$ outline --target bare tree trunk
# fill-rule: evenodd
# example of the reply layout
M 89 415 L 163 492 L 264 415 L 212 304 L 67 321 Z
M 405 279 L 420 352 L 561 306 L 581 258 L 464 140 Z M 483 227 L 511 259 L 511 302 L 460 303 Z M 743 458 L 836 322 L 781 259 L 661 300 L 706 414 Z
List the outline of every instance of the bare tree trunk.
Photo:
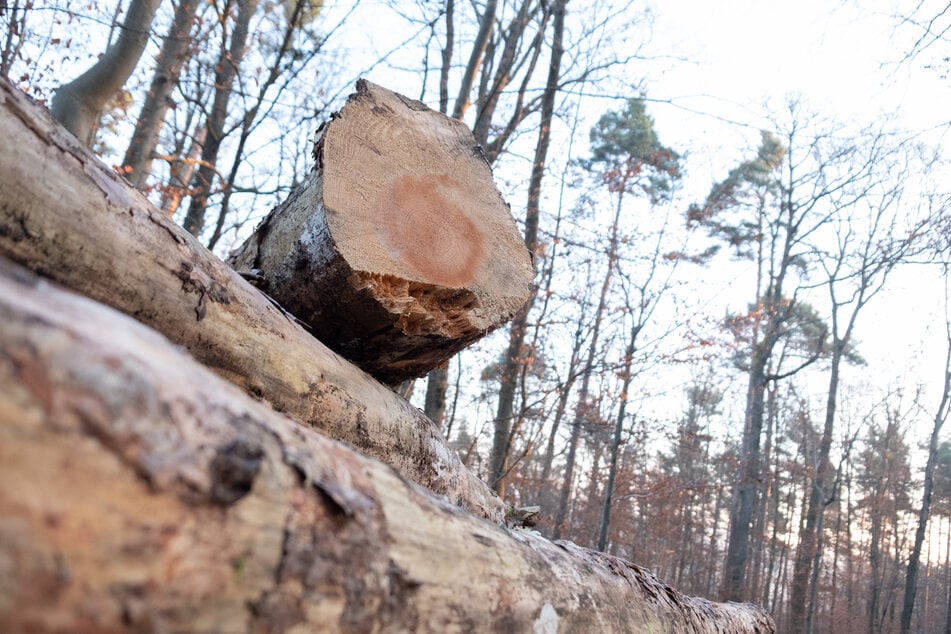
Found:
M 807 627 L 808 603 L 810 579 L 815 556 L 818 551 L 819 533 L 827 497 L 826 484 L 830 468 L 830 456 L 841 360 L 844 352 L 844 342 L 837 340 L 833 344 L 833 357 L 831 363 L 825 422 L 818 452 L 818 464 L 810 486 L 805 518 L 796 552 L 796 558 L 790 594 L 791 626 L 803 632 Z
M 608 297 L 618 257 L 618 235 L 623 199 L 623 192 L 619 192 L 614 220 L 611 227 L 607 257 L 607 268 L 601 288 L 597 307 L 595 313 L 586 361 L 582 371 L 578 398 L 573 419 L 564 475 L 559 498 L 559 503 L 554 521 L 553 536 L 560 540 L 564 523 L 566 519 L 572 487 L 577 450 L 583 424 L 591 418 L 590 411 L 593 405 L 589 401 L 589 387 L 599 343 L 601 326 L 607 306 Z
M 914 542 L 907 569 L 903 604 L 900 625 L 902 634 L 910 632 L 912 614 L 914 609 L 917 584 L 917 574 L 925 531 L 929 520 L 934 483 L 934 475 L 937 464 L 937 452 L 940 431 L 948 415 L 948 407 L 951 396 L 951 328 L 947 332 L 948 348 L 944 373 L 945 373 L 942 396 L 934 417 L 932 433 L 930 438 L 928 458 L 925 469 L 922 500 Z
M 134 70 L 148 42 L 152 20 L 161 0 L 130 0 L 128 11 L 117 40 L 89 69 L 71 82 L 61 85 L 55 92 L 51 101 L 51 111 L 54 117 L 82 143 L 88 146 L 92 131 L 104 106 L 125 83 Z
M 448 389 L 448 361 L 447 364 L 432 370 L 428 375 L 427 388 L 425 396 L 424 408 L 424 412 L 441 430 L 443 427 L 443 420 L 445 416 L 446 404 L 446 396 Z
M 143 196 L 72 140 L 43 110 L 5 82 L 0 89 L 0 161 L 0 253 L 71 288 L 129 314 L 188 349 L 195 357 L 253 396 L 266 400 L 276 409 L 393 466 L 402 475 L 485 517 L 500 519 L 507 507 L 465 467 L 424 414 L 317 341 L 289 316 L 155 208 Z M 36 179 L 35 165 L 44 165 L 44 179 Z
M 482 63 L 482 59 L 489 41 L 494 24 L 498 0 L 488 0 L 480 20 L 480 26 L 471 50 L 470 57 L 465 69 L 453 111 L 452 117 L 461 121 L 470 105 L 470 95 L 475 81 L 475 77 Z
M 746 413 L 740 460 L 740 469 L 737 475 L 731 508 L 727 555 L 721 596 L 724 600 L 743 601 L 747 593 L 746 568 L 749 555 L 752 518 L 760 466 L 760 445 L 764 415 L 764 394 L 766 387 L 766 366 L 773 346 L 755 345 L 748 380 Z
M 283 75 L 294 75 L 306 62 L 299 61 L 315 57 L 320 51 L 322 44 L 315 42 L 308 46 L 306 55 L 300 51 L 294 52 L 295 36 L 302 28 L 302 22 L 306 19 L 316 19 L 316 14 L 308 17 L 307 13 L 315 6 L 319 9 L 322 5 L 318 4 L 313 0 L 286 0 L 284 7 L 286 23 L 279 47 L 275 51 L 264 81 L 258 80 L 258 93 L 250 108 L 246 109 L 241 118 L 240 130 L 232 160 L 232 166 L 222 183 L 222 196 L 213 232 L 207 243 L 208 248 L 213 250 L 226 231 L 225 224 L 231 212 L 231 202 L 235 189 L 239 169 L 245 162 L 245 148 L 254 129 L 281 98 L 288 84 L 278 85 L 273 95 L 268 95 L 271 89 Z
M 476 119 L 473 125 L 473 135 L 479 143 L 486 147 L 488 143 L 489 130 L 500 97 L 512 78 L 512 71 L 515 64 L 516 53 L 523 39 L 530 17 L 530 10 L 534 4 L 534 0 L 522 0 L 516 15 L 510 22 L 503 36 L 502 49 L 496 64 L 491 83 L 483 82 L 481 87 L 486 91 L 478 103 Z M 539 10 L 541 5 L 535 5 Z M 540 40 L 537 45 L 541 45 Z
M 531 533 L 491 526 L 409 485 L 392 470 L 283 417 L 222 381 L 155 332 L 97 303 L 57 290 L 25 271 L 0 263 L 0 511 L 2 515 L 0 629 L 10 632 L 115 631 L 215 631 L 440 632 L 451 631 L 774 632 L 770 617 L 754 606 L 714 603 L 681 595 L 638 566 L 566 543 L 555 544 Z
M 221 55 L 216 66 L 215 81 L 215 92 L 211 109 L 207 117 L 206 126 L 206 136 L 202 148 L 198 171 L 195 176 L 189 208 L 183 225 L 187 231 L 193 235 L 198 236 L 204 228 L 206 210 L 213 183 L 217 175 L 217 160 L 221 145 L 225 135 L 225 126 L 229 112 L 229 104 L 233 91 L 233 85 L 245 55 L 251 20 L 256 12 L 258 0 L 235 0 L 238 9 L 230 39 L 226 47 L 223 41 Z
M 143 188 L 149 175 L 152 156 L 158 143 L 165 116 L 171 104 L 171 95 L 177 83 L 192 43 L 191 35 L 199 0 L 179 0 L 170 29 L 164 40 L 150 86 L 135 124 L 135 128 L 124 158 L 122 168 L 123 173 L 138 190 Z
M 455 4 L 454 0 L 446 0 L 445 12 L 446 32 L 446 41 L 441 53 L 441 61 L 439 85 L 439 111 L 443 114 L 448 114 L 448 89 L 454 43 L 454 16 Z
M 632 365 L 637 337 L 643 325 L 636 319 L 631 329 L 627 348 L 625 354 L 622 372 L 622 387 L 620 395 L 620 402 L 611 445 L 609 472 L 602 508 L 597 550 L 604 551 L 606 547 L 610 517 L 622 437 L 623 427 L 632 375 Z
M 490 460 L 490 485 L 502 495 L 504 488 L 504 476 L 508 471 L 507 467 L 514 410 L 514 399 L 519 371 L 524 370 L 523 349 L 527 328 L 528 316 L 534 301 L 534 294 L 510 327 L 509 345 L 502 362 L 499 384 L 499 395 Z M 552 7 L 554 16 L 552 48 L 548 76 L 543 97 L 541 120 L 530 179 L 525 221 L 525 244 L 534 256 L 538 246 L 539 206 L 542 184 L 550 141 L 550 130 L 561 71 L 565 12 L 565 0 L 557 0 Z
M 577 367 L 580 361 L 580 354 L 583 341 L 584 315 L 582 314 L 579 319 L 572 343 L 572 350 L 566 372 L 566 377 L 558 387 L 558 397 L 555 414 L 552 420 L 552 426 L 547 443 L 543 461 L 542 471 L 540 479 L 540 484 L 544 491 L 550 491 L 550 485 L 549 481 L 552 470 L 558 430 L 566 412 L 570 394 L 576 380 L 580 373 Z
M 944 630 L 946 634 L 951 634 L 951 527 L 949 527 L 949 543 L 947 551 L 945 564 L 948 574 L 945 581 L 946 585 L 946 595 L 945 610 L 946 608 L 945 625 Z M 951 525 L 951 518 L 949 518 L 949 525 Z

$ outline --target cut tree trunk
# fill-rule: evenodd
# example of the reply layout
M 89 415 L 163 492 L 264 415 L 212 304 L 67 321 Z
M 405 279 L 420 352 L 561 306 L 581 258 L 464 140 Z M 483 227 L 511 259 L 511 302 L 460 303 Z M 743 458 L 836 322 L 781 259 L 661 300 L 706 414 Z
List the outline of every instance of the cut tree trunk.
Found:
M 57 289 L 23 269 L 0 260 L 0 592 L 0 630 L 7 632 L 80 632 L 162 631 L 175 632 L 451 632 L 456 631 L 773 632 L 771 619 L 755 606 L 714 603 L 681 595 L 638 566 L 565 543 L 552 543 L 532 533 L 493 526 L 431 496 L 386 467 L 283 417 L 219 379 L 153 331 L 98 303 Z
M 409 99 L 362 80 L 342 110 L 323 129 L 316 146 L 317 167 L 287 201 L 274 210 L 229 261 L 237 270 L 252 271 L 263 279 L 264 290 L 311 329 L 324 343 L 389 385 L 423 375 L 472 342 L 510 320 L 528 299 L 534 274 L 531 259 L 508 208 L 494 184 L 490 168 L 466 126 Z
M 469 472 L 430 421 L 414 407 L 321 344 L 259 292 L 84 149 L 27 96 L 4 82 L 0 84 L 0 200 L 0 254 L 79 292 L 129 314 L 185 347 L 199 360 L 252 395 L 267 401 L 276 409 L 395 467 L 401 474 L 481 516 L 501 520 L 506 507 L 481 481 Z

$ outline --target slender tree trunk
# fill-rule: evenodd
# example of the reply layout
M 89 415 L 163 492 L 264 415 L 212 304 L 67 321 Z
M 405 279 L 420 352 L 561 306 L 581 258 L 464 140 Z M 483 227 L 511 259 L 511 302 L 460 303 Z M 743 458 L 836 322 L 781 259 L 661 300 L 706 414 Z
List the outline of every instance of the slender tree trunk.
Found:
M 766 545 L 764 538 L 768 516 L 768 510 L 773 493 L 773 475 L 771 469 L 773 446 L 773 439 L 777 416 L 777 386 L 775 382 L 767 385 L 766 404 L 766 416 L 765 445 L 762 452 L 762 458 L 763 470 L 756 498 L 752 535 L 753 558 L 752 565 L 751 591 L 750 596 L 757 596 L 764 580 L 763 571 Z
M 623 198 L 623 191 L 618 193 L 618 198 L 614 220 L 612 224 L 608 250 L 607 266 L 599 297 L 598 305 L 595 312 L 588 352 L 582 374 L 577 403 L 572 424 L 564 475 L 560 491 L 559 504 L 554 522 L 553 537 L 560 540 L 564 523 L 567 517 L 569 499 L 571 494 L 577 451 L 582 429 L 586 421 L 590 421 L 593 404 L 589 402 L 589 388 L 600 341 L 600 332 L 607 305 L 607 301 L 618 257 L 618 234 Z
M 212 186 L 217 175 L 217 161 L 220 148 L 225 136 L 225 130 L 234 83 L 245 55 L 251 20 L 256 11 L 258 0 L 237 0 L 237 13 L 230 39 L 226 47 L 223 43 L 221 56 L 218 61 L 215 76 L 215 92 L 211 109 L 206 120 L 206 137 L 202 149 L 198 171 L 194 180 L 190 205 L 183 226 L 192 235 L 198 236 L 204 228 L 208 199 L 212 192 Z
M 945 580 L 946 586 L 946 596 L 945 609 L 946 607 L 944 634 L 951 634 L 951 517 L 948 521 L 949 526 L 948 533 L 948 545 L 945 564 L 946 570 Z
M 772 346 L 762 344 L 755 346 L 749 374 L 743 443 L 741 448 L 740 467 L 734 488 L 725 571 L 721 595 L 725 600 L 744 601 L 746 596 L 746 570 L 750 547 L 750 534 L 760 469 L 760 445 L 764 415 L 766 380 L 766 369 Z
M 527 328 L 528 314 L 533 303 L 534 294 L 512 322 L 509 329 L 509 342 L 504 357 L 499 382 L 499 392 L 496 416 L 494 422 L 493 444 L 490 456 L 490 485 L 500 496 L 504 497 L 505 485 L 505 476 L 508 471 L 508 460 L 511 449 L 509 445 L 514 415 L 514 405 L 519 371 L 526 361 L 523 349 L 524 340 Z M 530 250 L 535 245 L 529 245 Z
M 480 22 L 479 29 L 472 47 L 469 60 L 466 66 L 452 115 L 456 119 L 462 119 L 470 105 L 470 96 L 476 75 L 480 68 L 494 25 L 498 0 L 488 0 Z
M 476 109 L 477 113 L 473 128 L 473 134 L 479 144 L 484 146 L 488 144 L 489 129 L 494 116 L 499 99 L 511 80 L 511 75 L 514 68 L 516 54 L 523 39 L 530 17 L 529 9 L 534 5 L 534 0 L 522 0 L 516 15 L 509 24 L 507 30 L 504 35 L 502 51 L 498 58 L 490 87 L 487 81 L 483 81 L 481 88 L 486 92 L 481 97 Z M 541 45 L 540 40 L 537 45 Z
M 443 114 L 448 114 L 448 105 L 449 99 L 448 90 L 454 43 L 454 18 L 455 0 L 446 0 L 445 11 L 446 33 L 446 41 L 441 53 L 441 63 L 439 85 L 439 111 Z
M 630 332 L 628 344 L 625 353 L 622 375 L 622 387 L 620 395 L 620 402 L 612 439 L 609 470 L 603 503 L 597 544 L 597 550 L 604 551 L 606 546 L 615 484 L 624 423 L 632 375 L 632 366 L 637 337 L 641 329 L 641 324 L 635 320 Z
M 881 519 L 876 510 L 870 519 L 869 550 L 869 562 L 871 577 L 867 607 L 868 615 L 868 634 L 875 634 L 877 627 L 879 608 L 882 590 L 882 578 L 880 544 L 882 531 L 881 526 Z
M 768 544 L 768 553 L 761 600 L 764 605 L 770 605 L 770 587 L 774 584 L 778 585 L 782 582 L 774 577 L 774 572 L 776 564 L 776 550 L 779 543 L 779 528 L 781 520 L 780 506 L 782 493 L 779 478 L 781 472 L 780 451 L 775 451 L 772 468 L 774 472 L 774 482 L 772 498 L 769 502 L 771 532 Z M 777 438 L 776 445 L 778 442 L 779 430 L 773 429 L 774 433 Z
M 585 518 L 591 517 L 591 511 L 599 506 L 597 502 L 599 497 L 598 492 L 601 481 L 600 475 L 602 468 L 601 462 L 604 451 L 604 444 L 599 437 L 601 429 L 589 435 L 587 441 L 592 458 L 588 476 L 587 490 L 585 500 L 582 527 L 582 531 L 572 538 L 579 543 L 583 540 L 590 543 L 588 538 L 589 532 L 584 529 L 589 527 L 594 523 Z
M 462 363 L 457 360 L 457 370 L 454 385 L 452 405 L 450 409 L 448 420 L 445 429 L 445 436 L 447 440 L 451 441 L 451 436 L 453 431 L 456 418 L 458 404 L 461 387 L 463 368 Z
M 85 145 L 90 145 L 91 135 L 103 108 L 128 79 L 134 70 L 148 42 L 152 20 L 161 0 L 130 0 L 129 7 L 118 38 L 92 66 L 80 76 L 68 83 L 62 85 L 55 91 L 51 101 L 51 111 L 56 119 Z
M 840 554 L 842 549 L 840 544 L 842 533 L 842 520 L 843 514 L 841 506 L 841 496 L 838 494 L 836 502 L 839 507 L 836 514 L 834 533 L 833 559 L 831 569 L 831 587 L 833 590 L 829 607 L 829 613 L 834 620 L 836 616 L 837 602 L 841 592 L 836 591 L 839 586 L 839 580 Z
M 825 517 L 824 508 L 830 501 L 824 501 L 822 510 L 820 511 L 816 528 L 817 541 L 811 565 L 811 572 L 809 586 L 809 597 L 805 625 L 806 634 L 811 634 L 814 630 L 814 619 L 817 608 L 818 584 L 823 547 L 825 539 L 823 531 L 823 526 Z
M 507 466 L 514 408 L 514 401 L 519 371 L 524 370 L 523 347 L 527 329 L 528 315 L 534 302 L 534 293 L 527 305 L 511 325 L 508 349 L 503 359 L 500 377 L 498 405 L 495 420 L 492 452 L 490 458 L 490 484 L 500 495 L 504 495 L 504 476 L 507 472 Z M 541 119 L 530 180 L 525 220 L 525 244 L 534 255 L 538 249 L 539 206 L 542 184 L 550 141 L 550 130 L 561 71 L 565 10 L 566 0 L 556 0 L 554 11 L 553 39 L 549 72 L 543 97 Z
M 577 367 L 582 339 L 582 315 L 579 319 L 578 327 L 573 343 L 573 348 L 569 363 L 565 380 L 560 386 L 555 414 L 552 420 L 552 427 L 547 442 L 540 479 L 540 485 L 546 491 L 550 490 L 550 480 L 553 464 L 557 434 L 567 409 L 567 405 L 571 391 L 578 375 Z
M 853 532 L 854 516 L 855 510 L 852 501 L 852 467 L 851 462 L 847 463 L 846 482 L 846 501 L 845 544 L 846 552 L 850 554 L 846 559 L 846 568 L 847 578 L 846 599 L 847 613 L 851 615 L 855 613 L 856 592 L 855 593 L 856 563 L 856 558 L 852 555 L 854 544 L 852 536 Z
M 724 494 L 722 485 L 718 485 L 717 488 L 714 501 L 714 507 L 711 520 L 712 528 L 710 534 L 708 550 L 711 563 L 719 559 L 719 534 L 720 518 L 724 504 L 723 502 Z M 717 570 L 717 566 L 709 564 L 706 582 L 706 588 L 707 594 L 713 594 L 715 590 Z M 718 471 L 718 482 L 723 482 L 723 473 Z M 718 470 L 722 469 L 722 462 Z
M 245 148 L 249 138 L 256 125 L 261 120 L 259 116 L 266 101 L 273 105 L 264 108 L 265 118 L 274 104 L 281 96 L 283 89 L 279 87 L 275 94 L 269 97 L 269 91 L 283 74 L 291 74 L 294 70 L 293 48 L 295 35 L 300 30 L 305 12 L 314 0 L 285 0 L 286 25 L 281 38 L 281 43 L 275 53 L 265 80 L 260 83 L 257 96 L 250 108 L 246 110 L 241 118 L 240 132 L 232 160 L 231 168 L 222 184 L 222 197 L 213 232 L 207 245 L 212 251 L 225 232 L 225 223 L 230 214 L 231 208 L 230 203 L 234 191 L 239 169 L 245 162 Z M 318 42 L 308 48 L 307 57 L 315 56 L 322 46 Z
M 143 189 L 150 172 L 150 166 L 167 111 L 171 105 L 171 93 L 176 86 L 182 69 L 188 57 L 189 50 L 192 43 L 191 32 L 194 25 L 199 0 L 179 0 L 170 29 L 164 40 L 150 86 L 136 122 L 134 131 L 123 160 L 122 172 L 137 189 Z
M 929 444 L 929 450 L 925 473 L 921 507 L 919 512 L 914 544 L 907 568 L 904 598 L 900 623 L 902 634 L 910 631 L 912 614 L 914 609 L 918 570 L 921 551 L 930 514 L 934 482 L 934 473 L 936 468 L 939 434 L 948 414 L 949 397 L 951 399 L 951 330 L 948 330 L 948 344 L 942 397 L 933 421 L 933 428 Z
M 446 396 L 448 388 L 448 361 L 446 364 L 430 371 L 428 375 L 427 388 L 425 396 L 424 412 L 441 430 L 443 427 L 443 420 L 445 416 L 446 402 Z
M 804 525 L 800 533 L 791 588 L 790 609 L 791 627 L 797 631 L 805 631 L 808 611 L 809 584 L 815 555 L 818 549 L 818 532 L 827 494 L 825 484 L 830 468 L 830 457 L 841 362 L 846 342 L 838 340 L 833 343 L 833 354 L 831 363 L 824 428 L 819 447 L 817 468 L 810 488 Z
M 765 262 L 764 241 L 759 241 L 757 258 L 756 299 L 757 305 L 766 315 L 764 324 L 758 317 L 754 325 L 739 469 L 734 486 L 731 504 L 727 554 L 721 591 L 721 596 L 733 601 L 744 601 L 748 592 L 746 578 L 755 496 L 759 489 L 760 447 L 765 411 L 765 395 L 768 380 L 767 371 L 777 341 L 780 327 L 785 318 L 782 305 L 784 280 L 790 261 L 789 253 L 794 239 L 791 229 L 787 225 L 777 272 L 770 270 L 769 283 L 764 293 L 762 289 Z M 765 219 L 761 203 L 757 216 L 758 227 L 762 232 Z M 788 213 L 792 215 L 794 207 L 787 203 Z M 785 196 L 792 196 L 791 187 Z

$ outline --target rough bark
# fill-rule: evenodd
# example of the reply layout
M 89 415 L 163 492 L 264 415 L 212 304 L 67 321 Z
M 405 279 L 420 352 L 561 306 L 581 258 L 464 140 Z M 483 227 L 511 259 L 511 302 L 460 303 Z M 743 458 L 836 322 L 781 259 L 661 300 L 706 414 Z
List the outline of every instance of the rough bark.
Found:
M 0 269 L 0 556 L 5 565 L 0 581 L 0 628 L 7 632 L 121 631 L 256 632 L 305 631 L 348 632 L 451 632 L 456 631 L 773 632 L 771 618 L 754 606 L 714 603 L 681 595 L 638 566 L 566 543 L 552 543 L 534 534 L 491 525 L 437 499 L 388 468 L 283 417 L 222 381 L 152 330 L 93 301 L 56 289 L 24 270 L 2 262 Z
M 491 171 L 464 125 L 418 103 L 362 80 L 344 107 L 323 130 L 316 149 L 318 166 L 286 202 L 271 213 L 230 260 L 235 269 L 253 271 L 262 277 L 268 293 L 306 324 L 325 344 L 390 385 L 427 373 L 467 345 L 510 320 L 528 299 L 534 271 L 510 212 L 492 181 Z
M 77 78 L 59 87 L 52 97 L 51 108 L 54 116 L 84 144 L 89 142 L 89 137 L 104 106 L 125 83 L 134 70 L 148 41 L 152 19 L 162 0 L 131 0 L 125 20 L 120 29 L 119 37 L 91 67 Z
M 274 408 L 395 467 L 402 474 L 482 516 L 499 519 L 506 506 L 464 466 L 433 425 L 422 413 L 313 338 L 296 322 L 159 211 L 127 183 L 80 146 L 38 106 L 9 84 L 1 83 L 0 92 L 0 186 L 0 253 L 62 284 L 127 313 L 188 349 L 196 358 L 250 394 L 269 402 Z

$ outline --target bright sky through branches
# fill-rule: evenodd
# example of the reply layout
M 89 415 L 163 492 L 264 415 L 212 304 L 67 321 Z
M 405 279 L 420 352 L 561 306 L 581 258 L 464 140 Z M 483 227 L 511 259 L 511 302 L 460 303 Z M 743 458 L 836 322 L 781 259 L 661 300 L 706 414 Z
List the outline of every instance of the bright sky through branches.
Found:
M 651 48 L 658 53 L 666 52 L 683 57 L 650 83 L 654 89 L 688 101 L 729 118 L 748 121 L 762 117 L 762 102 L 789 94 L 802 95 L 815 109 L 842 117 L 870 118 L 885 112 L 897 112 L 916 130 L 951 121 L 947 106 L 951 100 L 951 87 L 936 70 L 924 68 L 933 58 L 929 53 L 908 61 L 903 59 L 921 33 L 910 24 L 901 24 L 902 11 L 909 10 L 909 3 L 887 2 L 833 3 L 810 0 L 795 2 L 736 0 L 707 3 L 694 0 L 671 0 L 657 5 L 655 31 Z
M 632 5 L 626 12 L 632 24 L 626 38 L 613 41 L 619 58 L 635 52 L 640 59 L 621 69 L 612 67 L 604 84 L 585 92 L 589 120 L 578 127 L 585 132 L 596 117 L 638 89 L 644 89 L 663 142 L 687 153 L 685 197 L 700 198 L 759 142 L 759 129 L 770 128 L 769 113 L 780 111 L 788 97 L 799 97 L 808 110 L 860 128 L 890 118 L 896 128 L 908 131 L 936 147 L 945 143 L 951 114 L 951 82 L 942 76 L 940 52 L 937 45 L 908 60 L 907 56 L 923 33 L 919 25 L 941 12 L 943 2 L 782 0 L 665 0 L 647 5 L 654 19 L 648 44 L 642 44 L 647 24 L 639 15 L 645 5 Z M 874 300 L 860 321 L 858 340 L 874 344 L 862 352 L 895 372 L 941 378 L 941 280 L 917 270 L 898 271 L 889 284 L 888 302 Z M 371 2 L 361 3 L 355 16 L 368 27 L 350 30 L 347 38 L 352 45 L 349 71 L 418 97 L 423 77 L 418 74 L 420 47 L 406 43 L 425 36 L 425 24 L 417 22 L 418 35 L 397 13 L 413 14 L 413 6 Z M 595 1 L 573 0 L 568 9 L 578 15 L 611 10 Z M 582 152 L 587 134 L 579 131 L 575 152 Z M 555 140 L 563 156 L 568 140 Z M 938 337 L 935 346 L 922 342 L 929 337 Z M 427 93 L 426 100 L 433 103 L 437 95 Z M 721 292 L 729 296 L 728 280 Z M 741 308 L 741 297 L 730 302 Z M 378 28 L 389 21 L 393 29 Z M 327 5 L 339 12 L 345 6 Z

